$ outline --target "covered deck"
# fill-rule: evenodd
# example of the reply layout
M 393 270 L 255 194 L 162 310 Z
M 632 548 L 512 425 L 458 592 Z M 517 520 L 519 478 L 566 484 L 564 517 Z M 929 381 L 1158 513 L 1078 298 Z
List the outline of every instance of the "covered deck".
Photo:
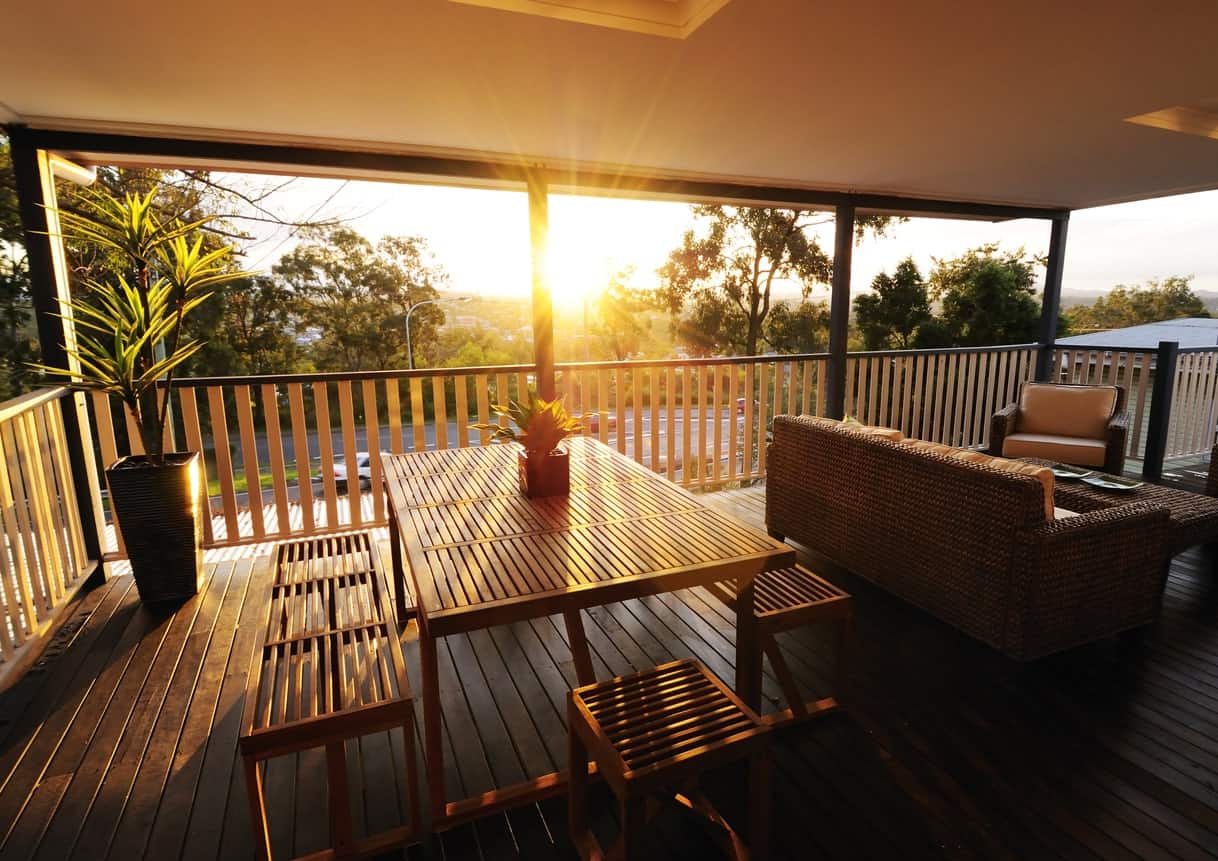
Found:
M 1101 642 L 1026 666 L 1011 662 L 931 617 L 801 552 L 801 557 L 855 596 L 858 609 L 846 711 L 784 730 L 777 739 L 775 857 L 1204 858 L 1218 854 L 1218 596 L 1208 559 L 1191 550 L 1173 562 L 1160 623 L 1141 640 Z M 0 858 L 237 858 L 251 855 L 251 833 L 236 746 L 243 696 L 264 617 L 265 544 L 209 551 L 207 586 L 197 598 L 170 613 L 139 604 L 130 577 L 118 577 L 83 595 L 39 663 L 0 699 Z M 450 784 L 471 794 L 561 767 L 565 756 L 564 695 L 575 678 L 561 620 L 549 619 L 449 639 L 440 655 Z M 587 628 L 598 676 L 626 673 L 676 657 L 696 656 L 724 678 L 732 678 L 734 622 L 706 593 L 695 591 L 608 605 L 591 614 Z M 575 858 L 566 836 L 565 798 L 559 797 L 454 829 L 439 838 L 445 859 Z M 266 778 L 273 843 L 278 857 L 304 854 L 327 845 L 324 755 L 320 750 L 273 760 Z M 358 827 L 377 831 L 399 818 L 403 786 L 400 745 L 382 733 L 349 746 Z M 799 680 L 814 692 L 829 693 L 833 653 L 828 633 L 807 629 L 782 636 Z M 714 845 L 699 825 L 670 812 L 658 818 L 650 858 L 713 858 Z M 763 522 L 764 486 L 707 494 L 708 501 L 758 526 Z M 741 803 L 726 779 L 715 793 L 729 813 Z M 417 684 L 417 650 L 412 628 L 406 631 L 407 660 Z M 766 708 L 774 709 L 778 686 L 767 678 Z

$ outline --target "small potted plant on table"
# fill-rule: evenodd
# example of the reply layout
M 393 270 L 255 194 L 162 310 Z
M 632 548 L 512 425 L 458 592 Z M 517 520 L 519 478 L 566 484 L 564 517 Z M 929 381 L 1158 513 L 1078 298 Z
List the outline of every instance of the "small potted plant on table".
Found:
M 568 453 L 558 448 L 559 444 L 569 436 L 583 432 L 582 418 L 569 415 L 562 406 L 561 398 L 547 401 L 530 394 L 526 402 L 512 401 L 505 405 L 493 405 L 493 412 L 510 420 L 511 424 L 475 424 L 475 428 L 492 432 L 491 442 L 517 442 L 524 448 L 518 454 L 519 481 L 522 492 L 530 498 L 565 495 L 569 493 L 570 486 Z
M 121 199 L 97 191 L 84 196 L 83 211 L 59 213 L 65 235 L 114 259 L 111 274 L 81 283 L 82 295 L 69 303 L 76 336 L 65 348 L 77 369 L 33 366 L 50 375 L 60 377 L 72 388 L 99 392 L 121 399 L 135 424 L 144 453 L 121 459 L 105 468 L 110 497 L 141 599 L 148 601 L 180 600 L 196 594 L 202 574 L 201 452 L 165 452 L 170 387 L 175 371 L 203 346 L 203 341 L 185 335 L 182 324 L 187 315 L 210 297 L 214 286 L 248 275 L 231 266 L 231 245 L 207 250 L 199 230 L 210 218 L 187 223 L 157 215 L 154 190 L 146 195 L 129 195 Z

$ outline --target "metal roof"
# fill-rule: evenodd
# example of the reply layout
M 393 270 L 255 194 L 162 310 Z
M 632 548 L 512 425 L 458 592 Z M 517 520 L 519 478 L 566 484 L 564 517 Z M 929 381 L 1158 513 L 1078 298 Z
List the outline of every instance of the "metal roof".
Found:
M 1057 339 L 1057 343 L 1068 346 L 1072 344 L 1117 347 L 1136 349 L 1155 349 L 1160 341 L 1176 341 L 1181 348 L 1192 347 L 1206 347 L 1218 345 L 1218 318 L 1178 318 L 1178 319 L 1145 324 L 1117 329 L 1072 336 Z

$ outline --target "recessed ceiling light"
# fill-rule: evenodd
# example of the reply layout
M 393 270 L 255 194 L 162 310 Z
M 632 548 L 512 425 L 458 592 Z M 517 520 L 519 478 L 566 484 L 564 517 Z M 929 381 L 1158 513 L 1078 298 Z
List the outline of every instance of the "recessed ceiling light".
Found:
M 730 1 L 728 0 L 450 0 L 454 2 L 534 15 L 673 38 L 685 38 Z

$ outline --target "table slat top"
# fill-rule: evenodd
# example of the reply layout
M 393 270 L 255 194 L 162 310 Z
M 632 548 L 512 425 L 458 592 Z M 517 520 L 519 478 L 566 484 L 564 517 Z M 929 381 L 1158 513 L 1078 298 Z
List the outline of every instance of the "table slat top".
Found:
M 515 450 L 501 445 L 383 456 L 386 485 L 401 528 L 422 614 L 431 619 L 497 609 L 514 619 L 554 611 L 556 599 L 569 595 L 575 604 L 591 605 L 598 602 L 589 592 L 630 582 L 638 584 L 638 595 L 654 591 L 639 581 L 683 577 L 697 583 L 738 576 L 746 577 L 792 563 L 793 551 L 763 533 L 703 504 L 693 495 L 593 439 L 577 438 L 568 441 L 571 466 L 571 495 L 528 500 L 518 488 Z

